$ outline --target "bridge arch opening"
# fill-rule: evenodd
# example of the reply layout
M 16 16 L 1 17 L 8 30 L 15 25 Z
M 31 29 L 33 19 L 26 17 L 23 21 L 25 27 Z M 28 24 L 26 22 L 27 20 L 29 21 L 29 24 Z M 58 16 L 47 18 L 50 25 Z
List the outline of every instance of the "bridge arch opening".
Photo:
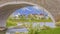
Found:
M 6 21 L 8 18 L 13 12 L 15 12 L 15 10 L 19 9 L 20 8 L 20 9 L 24 7 L 27 7 L 27 6 L 35 6 L 35 7 L 38 6 L 39 9 L 42 9 L 44 11 L 49 14 L 49 17 L 51 17 L 51 19 L 52 19 L 53 23 L 55 23 L 55 21 L 53 17 L 47 10 L 36 4 L 33 4 L 28 2 L 9 2 L 2 5 L 0 6 L 1 7 L 1 11 L 4 11 L 5 12 L 5 16 L 3 17 L 4 18 L 4 21 L 3 21 L 4 25 L 2 27 L 6 27 Z M 2 10 L 3 9 L 3 10 Z M 4 18 L 5 17 L 5 18 Z
M 13 18 L 16 21 L 15 19 L 17 19 L 18 21 L 19 22 L 19 18 L 17 18 L 21 16 L 21 19 L 23 15 L 25 16 L 25 14 L 28 15 L 25 12 L 29 13 L 29 11 L 35 10 L 34 11 L 38 11 L 38 12 L 33 12 L 33 13 L 32 12 L 30 14 L 32 13 L 33 14 L 34 13 L 34 15 L 36 15 L 40 17 L 39 14 L 41 15 L 42 14 L 43 17 L 46 17 L 48 15 L 48 17 L 50 17 L 50 18 L 52 21 L 51 22 L 54 23 L 54 24 L 53 24 L 54 26 L 53 27 L 55 27 L 55 22 L 52 15 L 47 10 L 39 6 L 34 4 L 34 5 L 27 5 L 27 6 L 23 6 L 24 5 L 24 3 L 23 4 L 19 4 L 22 5 L 23 7 L 20 8 L 18 7 L 18 9 L 16 9 L 14 8 L 14 11 L 10 13 L 8 17 L 12 14 L 14 14 L 14 12 L 16 13 L 16 10 L 18 12 L 18 15 L 15 15 L 15 19 Z M 43 19 L 42 21 L 40 21 L 38 20 L 38 21 L 34 21 L 34 19 L 33 19 L 29 21 L 27 20 L 27 22 L 31 22 L 32 21 L 33 22 L 34 21 L 34 22 L 50 22 L 47 20 L 47 21 L 44 21 L 44 19 L 46 20 L 45 18 L 42 18 Z M 17 27 L 21 26 L 22 24 L 21 23 L 22 22 L 22 19 L 20 20 L 20 23 L 17 23 Z M 14 27 L 11 27 L 13 31 L 13 28 L 17 28 L 15 27 L 16 24 L 15 24 Z M 10 30 L 7 30 L 12 32 L 9 26 L 8 26 Z M 49 24 L 46 23 L 46 26 L 49 26 Z M 23 12 L 21 12 L 22 10 L 25 10 L 25 12 L 24 11 Z M 53 25 L 50 23 L 50 26 Z M 15 5 L 18 5 L 16 4 L 14 5 L 17 8 Z M 39 11 L 41 11 L 41 14 L 40 13 Z M 26 22 L 26 21 L 23 20 L 24 22 Z M 41 25 L 42 23 L 41 23 L 40 26 L 43 26 Z M 22 13 L 24 13 L 24 14 L 22 15 Z M 24 23 L 24 26 L 25 26 L 25 23 Z M 8 25 L 11 24 L 9 23 Z M 32 9 L 33 7 L 34 9 Z M 28 12 L 26 10 L 28 10 Z M 20 13 L 18 11 L 20 11 Z M 34 23 L 36 25 L 36 23 Z M 22 9 L 22 10 L 19 9 Z M 39 12 L 39 14 L 38 13 Z M 43 15 L 44 14 L 44 16 Z M 18 16 L 18 15 L 20 15 Z M 31 16 L 31 17 L 33 17 Z M 25 4 L 26 5 L 26 4 Z M 21 14 L 20 14 L 21 13 Z M 38 15 L 37 15 L 38 14 Z M 38 18 L 39 19 L 39 18 Z M 48 18 L 49 19 L 49 18 Z M 11 19 L 10 19 L 11 20 Z M 37 19 L 36 19 L 37 20 Z M 14 23 L 13 23 L 14 24 Z M 39 23 L 38 23 L 39 24 Z M 7 25 L 7 24 L 6 25 Z M 30 24 L 31 25 L 31 24 Z

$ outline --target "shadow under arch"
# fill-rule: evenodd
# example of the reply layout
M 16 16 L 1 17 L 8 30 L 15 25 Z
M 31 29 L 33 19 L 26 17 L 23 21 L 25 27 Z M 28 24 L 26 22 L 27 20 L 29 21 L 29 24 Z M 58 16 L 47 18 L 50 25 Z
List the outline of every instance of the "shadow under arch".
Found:
M 6 21 L 11 14 L 16 10 L 23 7 L 30 6 L 37 6 L 41 9 L 42 9 L 47 12 L 50 16 L 54 24 L 55 22 L 55 21 L 52 15 L 50 14 L 52 13 L 50 13 L 45 9 L 39 5 L 33 3 L 25 2 L 21 2 L 17 1 L 19 2 L 8 2 L 1 5 L 0 6 L 0 16 L 1 14 L 0 19 L 0 27 L 6 27 Z M 2 24 L 3 24 L 3 25 L 2 26 Z

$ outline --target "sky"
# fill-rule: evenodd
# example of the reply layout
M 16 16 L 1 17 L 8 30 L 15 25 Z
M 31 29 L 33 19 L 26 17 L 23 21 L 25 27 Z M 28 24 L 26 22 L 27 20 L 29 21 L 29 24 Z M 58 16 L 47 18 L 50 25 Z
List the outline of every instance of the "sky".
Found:
M 46 13 L 43 9 L 39 9 L 39 7 L 35 6 L 26 6 L 28 7 L 21 8 L 16 10 L 12 15 L 14 16 L 20 14 L 21 15 L 25 14 L 23 15 L 35 14 L 39 14 L 44 13 L 42 14 L 48 15 L 48 13 Z

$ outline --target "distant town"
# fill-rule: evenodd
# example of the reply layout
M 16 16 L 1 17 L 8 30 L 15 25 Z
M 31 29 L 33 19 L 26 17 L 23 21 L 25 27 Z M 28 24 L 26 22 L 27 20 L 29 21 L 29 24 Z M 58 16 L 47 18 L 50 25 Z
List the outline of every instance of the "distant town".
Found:
M 51 18 L 48 16 L 43 15 L 45 14 L 30 14 L 27 16 L 23 14 L 24 15 L 17 14 L 19 15 L 16 15 L 10 18 L 15 19 L 19 19 L 21 23 L 22 22 L 26 22 L 24 21 L 29 22 L 29 21 L 34 22 L 45 22 L 43 21 L 47 22 L 50 21 L 48 22 L 52 22 Z

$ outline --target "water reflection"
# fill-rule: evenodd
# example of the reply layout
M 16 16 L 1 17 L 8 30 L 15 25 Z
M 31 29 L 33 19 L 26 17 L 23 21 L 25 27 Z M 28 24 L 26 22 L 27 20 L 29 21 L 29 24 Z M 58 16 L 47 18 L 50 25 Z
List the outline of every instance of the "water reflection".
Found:
M 10 33 L 8 34 L 12 33 L 11 34 L 18 32 L 22 33 L 21 32 L 27 33 L 28 31 L 28 29 L 24 27 L 22 28 L 13 28 L 15 27 L 11 28 L 7 30 L 7 34 Z M 32 27 L 36 27 L 38 24 L 41 28 L 42 27 L 45 25 L 45 26 L 49 26 L 51 28 L 55 28 L 56 27 L 55 24 L 56 23 L 50 22 L 43 23 L 45 22 L 35 23 L 36 22 L 32 23 Z M 28 22 L 26 23 L 23 24 L 29 25 L 31 23 Z M 19 26 L 22 26 L 18 24 L 16 24 Z M 22 24 L 21 22 L 20 24 Z
M 16 32 L 21 33 L 27 33 L 28 32 L 27 28 L 17 29 L 12 29 L 14 28 L 7 30 L 7 33 L 5 34 L 15 34 Z

